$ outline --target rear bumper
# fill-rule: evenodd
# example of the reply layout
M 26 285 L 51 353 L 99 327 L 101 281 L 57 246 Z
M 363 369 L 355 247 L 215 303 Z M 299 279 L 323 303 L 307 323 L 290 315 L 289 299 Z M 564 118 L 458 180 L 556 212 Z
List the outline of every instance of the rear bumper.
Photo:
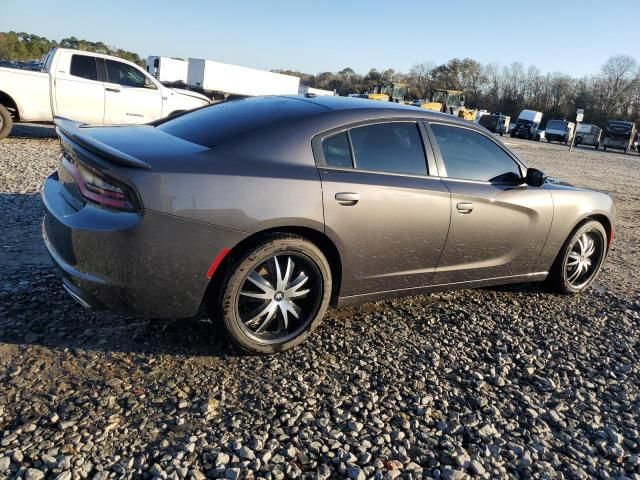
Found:
M 133 213 L 112 211 L 89 204 L 76 211 L 60 194 L 60 184 L 55 173 L 46 180 L 42 194 L 45 211 L 42 229 L 43 239 L 51 257 L 61 273 L 63 286 L 82 305 L 97 309 L 104 308 L 123 313 L 165 318 L 193 317 L 198 311 L 209 282 L 208 269 L 221 250 L 235 246 L 247 234 L 148 210 Z

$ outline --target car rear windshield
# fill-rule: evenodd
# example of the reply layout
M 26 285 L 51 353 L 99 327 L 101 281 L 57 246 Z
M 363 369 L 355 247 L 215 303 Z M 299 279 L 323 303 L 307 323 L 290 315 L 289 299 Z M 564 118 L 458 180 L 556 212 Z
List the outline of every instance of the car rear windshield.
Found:
M 285 121 L 298 119 L 322 112 L 327 108 L 312 103 L 292 98 L 280 97 L 257 97 L 247 99 L 230 101 L 214 105 L 188 113 L 160 124 L 157 128 L 169 134 L 194 143 L 211 148 L 223 142 L 250 132 Z
M 565 122 L 561 120 L 550 120 L 547 125 L 546 128 L 548 130 L 552 129 L 557 130 L 565 130 L 566 128 Z

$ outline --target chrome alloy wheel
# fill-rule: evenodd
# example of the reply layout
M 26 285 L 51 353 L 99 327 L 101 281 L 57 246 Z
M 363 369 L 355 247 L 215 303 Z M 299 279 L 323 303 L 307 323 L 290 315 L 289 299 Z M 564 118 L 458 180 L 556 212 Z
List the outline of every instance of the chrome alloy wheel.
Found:
M 296 336 L 310 324 L 317 314 L 322 298 L 322 277 L 316 264 L 307 256 L 298 252 L 282 252 L 261 262 L 249 271 L 242 282 L 241 287 L 236 296 L 236 306 L 242 327 L 247 335 L 263 343 L 283 342 Z
M 570 249 L 565 264 L 565 273 L 567 281 L 574 288 L 579 289 L 590 281 L 599 268 L 604 256 L 604 240 L 598 231 L 584 232 L 580 237 L 578 237 Z

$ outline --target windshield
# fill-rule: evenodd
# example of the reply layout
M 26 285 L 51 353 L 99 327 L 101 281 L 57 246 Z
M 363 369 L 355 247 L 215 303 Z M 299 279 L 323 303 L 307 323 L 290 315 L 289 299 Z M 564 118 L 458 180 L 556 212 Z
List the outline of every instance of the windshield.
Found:
M 447 105 L 452 106 L 458 106 L 460 103 L 461 99 L 461 95 L 458 93 L 450 93 L 448 96 L 448 101 Z
M 432 96 L 432 102 L 436 102 L 444 104 L 446 104 L 447 97 L 447 93 L 443 91 L 434 91 L 433 95 Z
M 380 92 L 382 94 L 386 94 L 390 96 L 392 96 L 392 86 L 390 85 L 385 85 L 381 87 Z
M 562 131 L 566 130 L 566 122 L 565 122 L 561 120 L 550 120 L 547 124 L 546 129 L 549 130 L 551 129 L 556 130 L 562 130 Z
M 404 99 L 406 92 L 406 87 L 402 86 L 395 86 L 394 89 L 393 98 L 395 98 Z

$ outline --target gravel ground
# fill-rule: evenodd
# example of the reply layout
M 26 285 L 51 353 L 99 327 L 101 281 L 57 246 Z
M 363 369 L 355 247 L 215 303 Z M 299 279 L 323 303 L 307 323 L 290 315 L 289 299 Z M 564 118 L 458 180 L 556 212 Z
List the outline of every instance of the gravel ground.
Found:
M 83 310 L 64 293 L 39 241 L 39 224 L 42 213 L 38 193 L 44 178 L 54 167 L 58 148 L 49 128 L 25 126 L 14 137 L 0 142 L 0 403 L 0 477 L 25 479 L 188 478 L 459 478 L 533 477 L 552 478 L 640 478 L 640 304 L 639 157 L 582 150 L 569 154 L 564 146 L 504 139 L 526 161 L 553 176 L 613 194 L 618 208 L 616 239 L 607 266 L 588 294 L 578 297 L 552 295 L 535 285 L 460 291 L 378 303 L 329 312 L 323 324 L 308 342 L 291 352 L 268 357 L 243 356 L 212 333 L 210 322 L 142 320 Z

